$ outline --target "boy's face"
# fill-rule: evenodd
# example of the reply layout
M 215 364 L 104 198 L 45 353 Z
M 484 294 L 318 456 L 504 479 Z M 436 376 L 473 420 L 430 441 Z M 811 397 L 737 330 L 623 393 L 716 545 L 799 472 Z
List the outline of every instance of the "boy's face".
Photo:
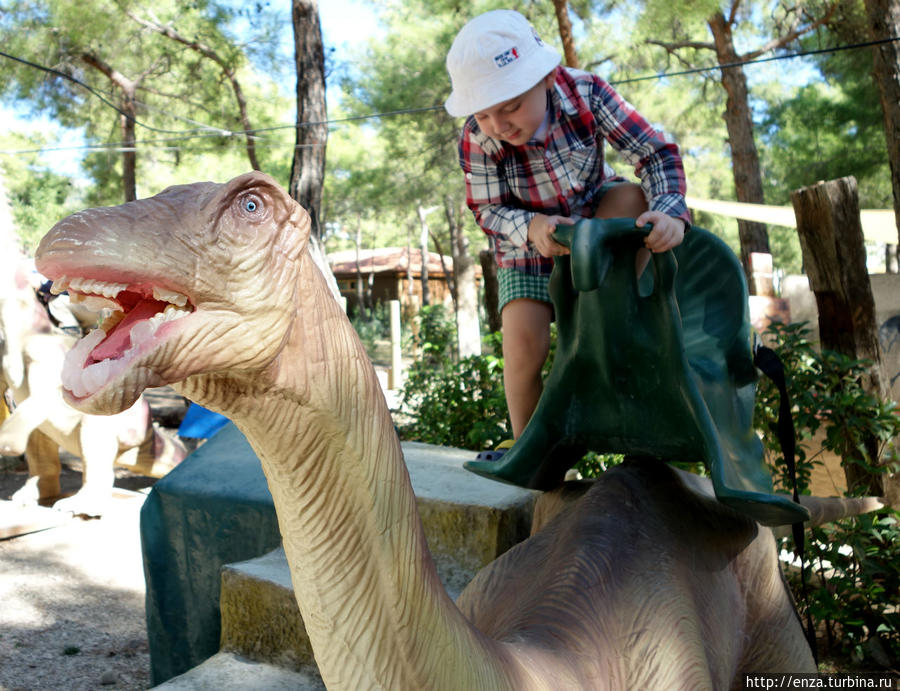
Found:
M 543 122 L 547 107 L 546 91 L 553 85 L 555 73 L 550 73 L 531 89 L 512 99 L 502 102 L 487 109 L 474 113 L 474 117 L 479 126 L 487 136 L 518 146 L 525 144 L 534 134 Z

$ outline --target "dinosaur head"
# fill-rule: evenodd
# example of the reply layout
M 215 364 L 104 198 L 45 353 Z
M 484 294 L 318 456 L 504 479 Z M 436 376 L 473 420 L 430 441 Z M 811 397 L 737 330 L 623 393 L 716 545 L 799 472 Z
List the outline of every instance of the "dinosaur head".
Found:
M 254 171 L 223 184 L 199 183 L 170 187 L 155 196 L 114 207 L 83 210 L 62 220 L 43 238 L 36 255 L 37 270 L 53 280 L 55 292 L 68 291 L 71 299 L 98 310 L 109 309 L 112 315 L 69 352 L 63 374 L 64 394 L 70 403 L 92 413 L 113 413 L 130 406 L 143 390 L 225 370 L 259 378 L 275 360 L 292 327 L 302 250 L 306 247 L 310 224 L 308 215 L 271 177 Z

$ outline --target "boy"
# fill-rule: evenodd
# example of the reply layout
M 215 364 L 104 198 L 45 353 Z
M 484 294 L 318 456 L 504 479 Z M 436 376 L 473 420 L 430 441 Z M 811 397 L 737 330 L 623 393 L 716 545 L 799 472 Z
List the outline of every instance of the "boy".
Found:
M 453 42 L 446 61 L 453 89 L 444 106 L 452 117 L 467 117 L 459 140 L 460 164 L 465 174 L 468 205 L 490 240 L 497 261 L 504 358 L 504 385 L 514 438 L 519 438 L 534 410 L 542 391 L 541 370 L 548 354 L 553 310 L 547 287 L 554 257 L 569 251 L 551 238 L 557 225 L 572 225 L 581 217 L 634 217 L 638 226 L 650 224 L 654 227 L 644 243 L 650 252 L 663 252 L 680 244 L 690 219 L 684 198 L 685 180 L 678 148 L 655 130 L 600 77 L 561 66 L 558 52 L 543 43 L 524 16 L 512 10 L 494 10 L 478 16 L 463 27 Z M 617 177 L 604 162 L 601 137 L 622 153 L 641 179 L 641 186 Z

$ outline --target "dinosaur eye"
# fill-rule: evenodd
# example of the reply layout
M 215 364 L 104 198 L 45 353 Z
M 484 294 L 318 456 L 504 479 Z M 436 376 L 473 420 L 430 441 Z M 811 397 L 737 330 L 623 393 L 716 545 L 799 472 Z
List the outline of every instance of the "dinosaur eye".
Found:
M 261 200 L 258 196 L 252 194 L 248 194 L 239 199 L 239 206 L 242 212 L 252 215 L 256 215 L 263 211 L 263 204 Z

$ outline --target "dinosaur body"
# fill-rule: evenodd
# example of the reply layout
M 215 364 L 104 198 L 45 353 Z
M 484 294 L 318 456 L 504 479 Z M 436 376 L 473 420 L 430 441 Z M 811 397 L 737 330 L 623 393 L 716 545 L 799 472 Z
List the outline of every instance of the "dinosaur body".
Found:
M 778 568 L 771 531 L 706 497 L 681 476 L 660 463 L 636 463 L 601 478 L 581 500 L 559 512 L 543 530 L 488 567 L 461 596 L 458 608 L 443 591 L 428 549 L 391 417 L 367 355 L 306 249 L 310 224 L 307 214 L 268 176 L 253 172 L 221 185 L 205 183 L 170 188 L 155 197 L 108 209 L 87 210 L 61 221 L 42 241 L 37 258 L 39 270 L 72 291 L 74 278 L 94 281 L 85 292 L 105 291 L 126 316 L 84 339 L 68 356 L 63 379 L 67 399 L 94 413 L 115 413 L 131 406 L 145 387 L 172 384 L 189 398 L 234 420 L 259 456 L 273 496 L 296 595 L 322 677 L 329 688 L 450 689 L 666 688 L 696 690 L 740 686 L 743 671 L 814 671 L 814 664 Z

